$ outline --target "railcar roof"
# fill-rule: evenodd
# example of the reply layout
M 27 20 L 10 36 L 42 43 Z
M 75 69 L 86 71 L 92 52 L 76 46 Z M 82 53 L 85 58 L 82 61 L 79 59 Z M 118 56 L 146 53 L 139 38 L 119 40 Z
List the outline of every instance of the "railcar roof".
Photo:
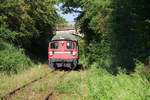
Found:
M 55 40 L 67 40 L 78 41 L 78 38 L 77 40 L 76 36 L 69 34 L 57 34 L 59 35 L 55 35 L 52 39 L 52 41 Z

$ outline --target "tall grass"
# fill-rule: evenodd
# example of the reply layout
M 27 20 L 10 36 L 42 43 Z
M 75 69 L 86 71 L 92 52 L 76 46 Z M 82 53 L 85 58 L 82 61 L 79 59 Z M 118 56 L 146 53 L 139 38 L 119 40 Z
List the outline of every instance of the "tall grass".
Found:
M 150 84 L 148 80 L 145 75 L 141 72 L 142 67 L 143 69 L 143 64 L 138 62 L 136 62 L 137 69 L 133 72 L 129 74 L 126 74 L 126 71 L 122 70 L 123 69 L 118 69 L 118 74 L 116 75 L 114 75 L 109 72 L 104 68 L 106 67 L 98 67 L 103 65 L 101 65 L 97 63 L 93 63 L 91 67 L 87 70 L 86 71 L 82 71 L 79 73 L 73 73 L 69 75 L 68 74 L 68 78 L 58 86 L 55 92 L 57 93 L 55 94 L 66 94 L 69 96 L 67 97 L 72 96 L 72 98 L 75 98 L 79 96 L 81 100 L 150 100 Z M 64 97 L 63 100 L 69 100 Z
M 33 64 L 29 57 L 26 56 L 23 49 L 17 48 L 13 45 L 8 43 L 1 40 L 0 41 L 0 66 L 2 66 L 2 69 L 1 67 L 0 71 L 6 72 L 10 74 L 11 73 L 18 73 L 18 72 L 26 69 L 32 66 Z
M 133 73 L 129 75 L 126 74 L 121 71 L 120 71 L 118 75 L 115 76 L 109 73 L 104 69 L 100 68 L 98 69 L 96 62 L 94 65 L 93 63 L 91 70 L 87 73 L 89 73 L 87 77 L 87 82 L 89 90 L 87 100 L 150 100 L 150 85 L 148 81 L 144 75 L 141 74 L 143 73 L 139 73 L 139 71 Z
M 44 68 L 41 66 L 42 67 L 32 66 L 34 67 L 30 68 L 29 69 L 22 72 L 17 73 L 19 74 L 14 74 L 10 76 L 4 73 L 0 73 L 0 96 L 2 96 L 11 91 L 17 88 L 18 87 L 22 86 L 23 85 L 32 81 L 33 80 L 43 76 L 47 73 L 49 73 L 50 69 L 47 67 L 48 68 Z M 45 86 L 42 86 L 47 84 L 45 83 L 42 84 L 43 80 L 39 85 L 40 85 L 39 87 L 36 85 L 33 86 L 34 90 L 36 86 L 37 87 L 39 88 L 37 89 L 43 89 L 44 87 Z

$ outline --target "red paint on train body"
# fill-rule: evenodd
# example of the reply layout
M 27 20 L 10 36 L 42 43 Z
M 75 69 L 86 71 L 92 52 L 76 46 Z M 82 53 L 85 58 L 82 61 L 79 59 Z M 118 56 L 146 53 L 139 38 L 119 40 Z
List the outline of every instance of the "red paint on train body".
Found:
M 49 42 L 48 53 L 49 66 L 53 68 L 59 67 L 63 67 L 61 66 L 65 67 L 67 66 L 68 68 L 67 64 L 68 65 L 70 66 L 68 67 L 75 68 L 77 66 L 78 60 L 78 41 L 77 41 L 70 39 L 71 40 L 67 39 L 63 38 L 65 39 L 56 39 Z
M 48 57 L 49 59 L 52 58 L 67 59 L 69 58 L 76 59 L 78 58 L 78 49 L 77 42 L 74 41 L 62 40 L 57 41 L 59 40 L 55 41 L 49 42 L 49 46 L 48 53 L 49 53 Z M 55 48 L 54 46 L 55 44 Z

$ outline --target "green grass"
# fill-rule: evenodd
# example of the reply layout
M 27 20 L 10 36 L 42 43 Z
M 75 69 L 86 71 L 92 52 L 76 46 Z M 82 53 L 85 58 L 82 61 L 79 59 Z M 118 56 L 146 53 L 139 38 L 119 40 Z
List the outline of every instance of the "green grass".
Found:
M 55 92 L 54 92 L 56 97 L 60 99 L 57 100 L 81 100 L 87 97 L 88 93 L 88 89 L 87 87 L 86 80 L 87 76 L 86 76 L 88 71 L 87 70 L 85 71 L 73 71 L 68 74 L 65 78 L 59 85 L 55 90 Z
M 84 75 L 84 71 L 82 71 L 79 73 L 72 73 L 68 75 L 68 76 L 57 88 L 55 92 L 58 95 L 63 94 L 62 98 L 64 99 L 62 100 L 68 100 L 68 99 L 71 95 L 72 99 L 81 100 L 79 99 L 86 100 L 150 100 L 150 84 L 149 82 L 144 75 L 137 70 L 129 75 L 125 74 L 124 72 L 120 70 L 119 74 L 115 75 L 117 76 L 111 74 L 104 69 L 102 68 L 96 67 L 98 66 L 100 66 L 96 63 L 91 66 L 91 69 L 87 70 L 85 74 Z M 80 99 L 76 98 L 80 95 Z
M 61 93 L 69 93 L 73 95 L 77 93 L 80 93 L 80 82 L 81 84 L 80 80 L 81 82 L 80 78 L 72 78 L 74 79 L 70 78 L 72 79 L 62 82 L 59 86 L 58 88 L 57 86 L 57 91 Z
M 78 93 L 80 92 L 80 88 L 81 78 L 77 76 L 77 77 L 74 76 L 75 72 L 73 75 L 73 71 L 72 73 L 70 73 L 66 79 L 62 82 L 60 83 L 56 90 L 61 93 L 65 93 L 70 92 L 68 93 L 72 94 L 79 92 Z M 70 76 L 72 77 L 69 77 Z
M 33 91 L 40 91 L 38 92 L 42 91 L 45 91 L 47 89 L 48 83 L 47 81 L 43 82 L 44 81 L 41 81 L 39 82 L 32 87 Z
M 60 98 L 63 100 L 77 100 L 78 96 L 82 95 L 81 94 L 81 86 L 80 88 L 81 84 L 81 81 L 82 83 L 80 72 L 73 72 L 72 70 L 72 72 L 68 74 L 65 78 L 58 86 L 55 90 L 55 95 L 59 95 L 59 99 Z
M 99 65 L 98 63 L 94 63 L 91 67 L 92 68 L 84 71 L 73 71 L 68 74 L 65 78 L 58 86 L 55 90 L 53 95 L 60 100 L 150 100 L 150 84 L 146 77 L 139 71 L 143 67 L 139 67 L 142 65 L 137 64 L 137 68 L 135 72 L 134 72 L 129 75 L 125 74 L 124 72 L 120 70 L 118 75 L 113 75 L 108 72 L 108 71 L 102 68 L 98 67 Z M 34 67 L 24 72 L 18 73 L 17 75 L 9 76 L 6 75 L 1 73 L 0 76 L 0 95 L 3 95 L 16 88 L 40 76 L 42 76 L 46 73 L 49 72 L 49 68 Z M 55 86 L 57 82 L 51 82 L 58 79 L 60 77 L 54 77 L 56 78 L 51 78 L 47 80 L 48 79 L 38 82 L 32 86 L 32 90 L 36 92 L 37 93 L 48 91 L 54 86 Z
M 15 73 L 19 73 L 17 72 L 22 71 L 28 68 L 33 66 L 33 64 L 29 57 L 28 58 L 26 54 L 25 56 L 24 50 L 22 49 L 17 48 L 13 45 L 9 43 L 5 42 L 1 40 L 0 41 L 0 66 L 2 66 L 4 67 L 0 69 L 0 72 L 7 72 L 8 74 Z
M 50 69 L 51 68 L 43 68 L 35 66 L 36 67 L 30 68 L 27 70 L 23 72 L 18 72 L 20 73 L 16 74 L 10 76 L 6 74 L 2 73 L 0 73 L 0 95 L 4 95 L 9 92 L 12 91 L 12 90 L 17 88 L 33 80 L 45 75 L 47 73 L 49 73 Z
M 87 81 L 89 92 L 87 99 L 88 100 L 149 100 L 150 98 L 150 85 L 148 81 L 145 76 L 140 73 L 135 72 L 129 75 L 125 74 L 121 72 L 116 76 L 112 75 L 105 70 L 100 68 L 98 69 L 94 66 L 98 66 L 95 64 L 91 67 L 93 68 L 87 73 L 89 73 L 87 77 Z

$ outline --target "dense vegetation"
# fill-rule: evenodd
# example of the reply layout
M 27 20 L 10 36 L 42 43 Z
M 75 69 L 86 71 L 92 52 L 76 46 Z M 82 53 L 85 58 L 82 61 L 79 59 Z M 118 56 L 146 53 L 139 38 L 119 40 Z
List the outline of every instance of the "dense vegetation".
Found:
M 0 41 L 0 65 L 4 66 L 2 67 L 4 68 L 0 69 L 2 71 L 4 71 L 8 73 L 8 74 L 15 73 L 16 73 L 23 70 L 27 69 L 27 68 L 32 66 L 33 64 L 33 63 L 30 58 L 26 56 L 23 49 L 16 48 L 13 44 L 10 44 L 1 40 Z
M 150 27 L 150 17 L 148 13 L 150 8 L 149 3 L 149 1 L 145 0 L 138 1 L 138 0 L 131 1 L 115 0 L 60 0 L 60 2 L 64 3 L 62 7 L 65 13 L 76 12 L 80 15 L 76 18 L 77 24 L 78 22 L 81 29 L 81 31 L 85 36 L 84 38 L 86 46 L 85 51 L 86 56 L 89 56 L 89 62 L 91 63 L 96 61 L 99 62 L 105 61 L 107 60 L 109 62 L 108 67 L 111 67 L 116 70 L 118 66 L 124 68 L 125 68 L 130 71 L 134 70 L 135 64 L 135 59 L 139 60 L 144 63 L 146 64 L 146 60 L 150 55 L 149 49 L 150 51 L 150 33 L 149 35 Z M 82 10 L 77 9 L 77 8 L 81 8 Z
M 18 68 L 23 69 L 24 69 L 24 65 L 26 65 L 26 63 L 30 63 L 30 61 L 26 60 L 25 61 L 26 57 L 24 57 L 28 54 L 31 58 L 35 57 L 35 55 L 40 58 L 45 57 L 47 60 L 47 45 L 48 41 L 53 35 L 53 28 L 56 23 L 59 23 L 64 21 L 64 19 L 57 14 L 56 10 L 57 10 L 54 6 L 57 2 L 54 1 L 56 0 L 37 0 L 39 1 L 31 0 L 0 0 L 0 51 L 0 66 L 4 66 L 3 70 L 7 69 L 7 71 L 12 71 L 13 69 L 16 73 L 18 69 Z M 19 67 L 16 66 L 21 66 Z
M 58 0 L 63 3 L 62 8 L 64 11 L 64 13 L 68 13 L 73 12 L 79 13 L 79 15 L 76 19 L 76 21 L 81 30 L 81 33 L 85 35 L 84 40 L 80 41 L 80 53 L 82 53 L 80 56 L 81 60 L 78 62 L 83 64 L 85 68 L 86 67 L 91 67 L 86 76 L 82 81 L 78 79 L 77 83 L 73 82 L 72 81 L 71 86 L 77 87 L 77 86 L 85 81 L 88 88 L 88 93 L 87 100 L 110 100 L 108 99 L 114 100 L 118 99 L 125 100 L 131 99 L 132 100 L 150 100 L 149 94 L 150 88 L 149 89 L 150 73 L 150 67 L 147 66 L 150 54 L 149 49 L 150 51 L 150 17 L 148 13 L 150 8 L 149 4 L 150 2 L 146 0 L 127 0 L 129 1 L 121 0 Z M 68 85 L 65 81 L 64 85 L 59 86 L 66 91 L 67 87 L 70 83 Z M 82 90 L 75 91 L 72 89 L 71 93 L 76 93 L 80 94 Z
M 149 49 L 150 51 L 150 21 L 149 10 L 150 8 L 148 0 L 127 0 L 129 1 L 121 0 L 57 0 L 63 4 L 62 7 L 64 13 L 68 13 L 75 12 L 80 14 L 76 19 L 76 25 L 80 27 L 82 34 L 84 34 L 84 40 L 79 40 L 80 52 L 79 51 L 80 57 L 79 63 L 86 67 L 91 67 L 91 69 L 87 70 L 85 75 L 81 75 L 79 76 L 74 74 L 67 80 L 61 83 L 57 88 L 58 92 L 64 93 L 68 92 L 67 95 L 70 93 L 73 95 L 77 94 L 82 95 L 81 90 L 85 85 L 85 95 L 87 91 L 88 92 L 84 99 L 91 100 L 107 100 L 111 99 L 114 100 L 118 99 L 125 100 L 129 99 L 136 100 L 148 100 L 150 97 L 149 92 L 150 94 L 149 82 L 150 80 L 149 67 L 145 68 L 144 67 L 149 59 L 150 54 Z M 29 67 L 33 65 L 33 61 L 30 59 L 35 55 L 39 57 L 47 56 L 47 42 L 50 37 L 53 36 L 53 26 L 57 23 L 65 21 L 58 15 L 54 6 L 57 2 L 54 0 L 0 0 L 0 66 L 0 70 L 9 73 L 16 73 Z M 74 78 L 72 77 L 73 75 L 78 77 Z
M 149 100 L 150 98 L 150 93 L 149 95 L 150 89 L 149 85 L 150 86 L 149 82 L 146 78 L 145 76 L 140 73 L 139 72 L 137 68 L 136 71 L 136 72 L 129 75 L 128 75 L 121 71 L 123 70 L 119 70 L 119 73 L 115 76 L 109 73 L 109 72 L 102 68 L 97 69 L 98 66 L 99 68 L 99 64 L 95 63 L 94 63 L 91 68 L 90 70 L 86 71 L 78 72 L 74 72 L 70 73 L 64 81 L 57 87 L 56 92 L 58 94 L 64 95 L 65 96 L 61 96 L 63 100 L 68 100 L 69 96 L 71 99 L 72 100 L 76 100 L 79 98 L 82 100 Z M 138 64 L 136 68 L 143 67 L 143 65 Z

